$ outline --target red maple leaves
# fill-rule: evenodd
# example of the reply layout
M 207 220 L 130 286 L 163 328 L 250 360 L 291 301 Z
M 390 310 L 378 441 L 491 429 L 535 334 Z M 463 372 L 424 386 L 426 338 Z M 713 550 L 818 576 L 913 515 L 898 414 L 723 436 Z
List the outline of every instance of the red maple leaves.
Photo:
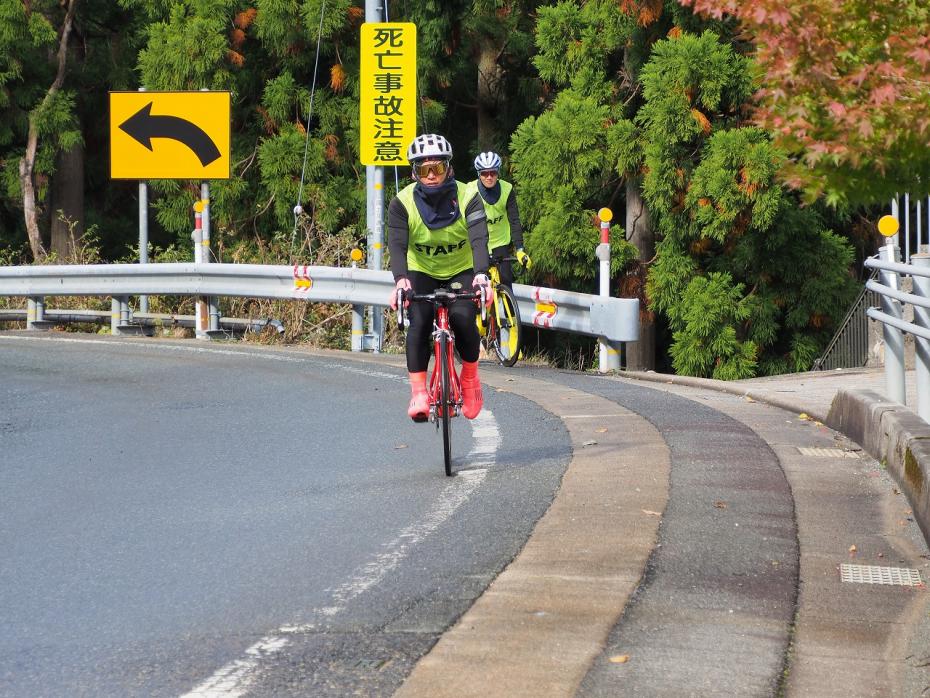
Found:
M 784 0 L 755 0 L 751 3 L 734 0 L 678 0 L 681 4 L 709 17 L 735 16 L 756 47 L 755 58 L 764 71 L 755 112 L 755 122 L 775 134 L 776 142 L 794 156 L 792 170 L 786 178 L 814 196 L 829 188 L 832 171 L 866 168 L 882 176 L 894 159 L 911 157 L 915 142 L 930 147 L 930 38 L 926 34 L 930 13 L 925 3 L 914 0 Z

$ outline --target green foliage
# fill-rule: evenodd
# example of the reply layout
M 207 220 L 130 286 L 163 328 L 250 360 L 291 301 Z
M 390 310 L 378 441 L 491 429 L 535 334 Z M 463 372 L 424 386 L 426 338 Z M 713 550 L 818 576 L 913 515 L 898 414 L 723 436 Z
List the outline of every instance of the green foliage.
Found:
M 665 313 L 675 339 L 670 351 L 676 372 L 730 379 L 786 370 L 806 370 L 847 308 L 855 288 L 848 272 L 853 253 L 847 242 L 825 228 L 814 210 L 804 208 L 778 183 L 777 174 L 786 157 L 759 128 L 740 126 L 738 114 L 751 89 L 749 64 L 708 32 L 699 37 L 683 36 L 679 39 L 660 42 L 642 73 L 646 102 L 636 118 L 646 138 L 644 194 L 665 237 L 649 275 L 648 290 L 653 309 Z
M 540 276 L 584 280 L 595 239 L 589 211 L 616 199 L 627 178 L 638 179 L 661 239 L 649 268 L 645 287 L 650 309 L 663 315 L 673 336 L 669 354 L 676 372 L 730 379 L 809 367 L 851 299 L 855 285 L 848 272 L 853 251 L 841 237 L 828 230 L 814 208 L 802 208 L 777 180 L 788 155 L 773 144 L 770 134 L 747 123 L 752 96 L 757 87 L 757 72 L 749 59 L 734 48 L 730 22 L 701 22 L 673 3 L 666 3 L 662 19 L 655 18 L 655 3 L 623 1 L 630 14 L 617 11 L 617 3 L 561 1 L 539 11 L 536 64 L 543 78 L 564 86 L 543 114 L 526 120 L 512 137 L 513 165 Z M 669 39 L 654 40 L 663 21 L 677 24 Z M 615 244 L 614 250 L 625 263 L 636 258 Z M 636 84 L 629 84 L 630 68 L 640 70 Z
M 536 275 L 555 279 L 567 288 L 589 290 L 598 268 L 593 252 L 600 240 L 594 211 L 604 205 L 604 191 L 616 177 L 603 153 L 607 143 L 607 133 L 603 127 L 609 113 L 608 106 L 599 106 L 570 89 L 560 93 L 552 109 L 536 118 L 530 117 L 516 130 L 511 145 L 513 152 L 512 166 L 519 183 L 518 196 L 523 222 L 528 229 L 525 239 L 528 249 L 533 256 Z M 620 228 L 612 228 L 612 273 L 619 273 L 636 255 L 635 249 L 626 241 Z

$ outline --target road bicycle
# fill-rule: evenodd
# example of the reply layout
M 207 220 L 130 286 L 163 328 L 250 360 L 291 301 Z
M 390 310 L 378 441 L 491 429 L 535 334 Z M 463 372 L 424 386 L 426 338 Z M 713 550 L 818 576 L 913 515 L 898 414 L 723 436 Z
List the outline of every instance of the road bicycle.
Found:
M 482 343 L 488 352 L 493 352 L 500 364 L 507 367 L 514 366 L 520 355 L 521 322 L 518 304 L 511 289 L 505 285 L 501 284 L 498 266 L 503 261 L 519 261 L 514 257 L 492 257 L 489 272 L 490 285 L 492 294 L 492 304 L 486 321 L 479 319 L 477 323 Z
M 397 321 L 402 332 L 410 323 L 404 310 L 404 300 L 432 303 L 435 309 L 432 335 L 433 345 L 433 357 L 432 368 L 427 386 L 429 413 L 428 420 L 433 423 L 442 434 L 444 467 L 446 476 L 452 476 L 451 453 L 451 419 L 461 413 L 463 401 L 460 379 L 454 359 L 454 334 L 449 321 L 449 308 L 454 302 L 464 301 L 479 302 L 481 310 L 480 317 L 486 319 L 485 291 L 461 291 L 461 283 L 453 282 L 448 288 L 440 287 L 434 293 L 418 294 L 398 290 L 397 309 Z

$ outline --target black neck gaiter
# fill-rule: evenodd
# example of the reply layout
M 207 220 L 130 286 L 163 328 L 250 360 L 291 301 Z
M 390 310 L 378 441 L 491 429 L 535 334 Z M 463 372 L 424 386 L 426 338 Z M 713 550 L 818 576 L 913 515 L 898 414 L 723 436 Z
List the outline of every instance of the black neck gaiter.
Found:
M 501 195 L 501 189 L 500 180 L 496 181 L 494 186 L 490 188 L 486 188 L 482 181 L 479 178 L 478 183 L 482 198 L 489 204 L 493 205 L 497 203 Z
M 424 223 L 428 229 L 433 230 L 444 228 L 456 221 L 461 214 L 457 197 L 457 189 L 456 182 L 452 177 L 436 187 L 427 187 L 419 181 L 414 188 L 414 201 Z

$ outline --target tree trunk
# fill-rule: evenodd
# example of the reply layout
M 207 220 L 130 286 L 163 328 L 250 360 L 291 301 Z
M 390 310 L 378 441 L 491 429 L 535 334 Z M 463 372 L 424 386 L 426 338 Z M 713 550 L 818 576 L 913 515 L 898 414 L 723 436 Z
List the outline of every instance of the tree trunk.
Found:
M 51 249 L 63 260 L 73 257 L 75 250 L 79 248 L 85 230 L 84 217 L 84 144 L 78 144 L 68 151 L 64 151 L 59 154 L 56 171 L 52 181 L 51 198 Z
M 32 253 L 35 260 L 41 260 L 46 255 L 38 223 L 34 175 L 35 160 L 38 147 L 38 139 L 37 118 L 60 89 L 64 81 L 69 37 L 78 0 L 67 0 L 67 8 L 62 27 L 57 59 L 58 66 L 56 76 L 43 101 L 30 113 L 28 137 L 26 151 L 19 164 L 19 173 L 22 192 L 25 223 Z
M 635 285 L 640 302 L 640 339 L 636 342 L 628 343 L 626 347 L 626 366 L 628 370 L 655 370 L 655 315 L 648 309 L 645 288 L 646 276 L 648 272 L 647 264 L 655 256 L 655 234 L 646 204 L 643 199 L 639 181 L 628 177 L 626 185 L 626 233 L 629 240 L 639 251 L 639 263 L 635 274 L 637 278 Z
M 480 42 L 480 51 L 478 59 L 477 112 L 477 125 L 478 141 L 480 149 L 491 149 L 497 147 L 497 141 L 496 114 L 501 97 L 500 93 L 503 70 L 497 61 L 501 53 L 501 47 L 489 40 Z

